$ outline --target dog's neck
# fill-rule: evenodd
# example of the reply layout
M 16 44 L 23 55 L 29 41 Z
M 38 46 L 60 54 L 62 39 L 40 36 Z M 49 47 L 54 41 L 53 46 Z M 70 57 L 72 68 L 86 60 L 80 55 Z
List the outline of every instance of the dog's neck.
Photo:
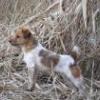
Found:
M 36 39 L 32 38 L 29 40 L 23 45 L 21 47 L 23 53 L 27 53 L 31 51 L 32 50 L 37 47 L 38 41 Z

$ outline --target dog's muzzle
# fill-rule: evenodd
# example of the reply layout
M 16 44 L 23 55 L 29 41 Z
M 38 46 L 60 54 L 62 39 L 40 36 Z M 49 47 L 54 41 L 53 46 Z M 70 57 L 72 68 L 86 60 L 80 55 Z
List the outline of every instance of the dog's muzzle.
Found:
M 11 45 L 15 46 L 19 45 L 16 43 L 16 39 L 12 37 L 10 37 L 9 40 L 8 40 Z

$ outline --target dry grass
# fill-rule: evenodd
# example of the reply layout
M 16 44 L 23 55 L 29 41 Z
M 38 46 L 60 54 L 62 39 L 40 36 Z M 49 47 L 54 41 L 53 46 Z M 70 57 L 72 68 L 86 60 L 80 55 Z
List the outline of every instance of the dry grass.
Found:
M 100 1 L 98 0 L 45 0 L 0 0 L 0 55 L 0 100 L 80 100 L 80 98 L 78 94 L 78 92 L 73 92 L 73 89 L 63 83 L 62 79 L 57 76 L 53 77 L 52 82 L 50 77 L 53 76 L 44 75 L 40 73 L 38 80 L 38 85 L 34 92 L 29 92 L 25 91 L 25 89 L 27 82 L 27 70 L 21 60 L 22 56 L 20 53 L 18 48 L 15 48 L 10 45 L 7 40 L 10 34 L 17 28 L 21 25 L 25 24 L 29 25 L 32 30 L 35 34 L 37 38 L 43 45 L 49 49 L 59 53 L 67 53 L 73 46 L 74 45 L 79 45 L 82 51 L 82 56 L 79 62 L 81 66 L 83 72 L 84 78 L 86 82 L 85 82 L 88 86 L 89 96 L 88 100 L 100 100 L 100 7 L 99 9 Z M 87 99 L 83 98 L 83 100 Z

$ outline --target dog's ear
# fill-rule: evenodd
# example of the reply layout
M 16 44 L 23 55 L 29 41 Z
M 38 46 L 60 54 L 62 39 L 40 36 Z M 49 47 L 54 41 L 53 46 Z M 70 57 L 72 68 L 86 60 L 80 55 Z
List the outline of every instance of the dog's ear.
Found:
M 27 39 L 31 37 L 32 35 L 31 30 L 30 32 L 29 28 L 25 27 L 22 28 L 22 33 L 25 33 L 23 35 L 25 39 Z

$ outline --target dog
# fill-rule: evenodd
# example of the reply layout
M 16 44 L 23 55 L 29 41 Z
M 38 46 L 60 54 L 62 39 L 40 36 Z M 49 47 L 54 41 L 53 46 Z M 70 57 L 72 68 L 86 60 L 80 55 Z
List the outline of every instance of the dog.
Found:
M 78 64 L 77 63 L 78 60 L 80 55 L 80 51 L 78 47 L 76 46 L 75 45 L 70 54 L 58 54 L 52 51 L 48 50 L 41 45 L 32 34 L 32 33 L 29 28 L 30 27 L 24 26 L 19 28 L 18 28 L 16 32 L 15 31 L 15 36 L 10 36 L 9 41 L 11 45 L 18 46 L 20 47 L 22 51 L 24 56 L 23 57 L 24 62 L 25 62 L 28 69 L 28 76 L 29 80 L 28 85 L 28 90 L 32 91 L 33 90 L 34 90 L 35 85 L 37 78 L 38 70 L 40 70 L 52 72 L 52 71 L 62 73 L 70 80 L 79 91 L 82 91 L 81 87 L 83 84 L 83 76 L 82 76 L 80 68 Z

